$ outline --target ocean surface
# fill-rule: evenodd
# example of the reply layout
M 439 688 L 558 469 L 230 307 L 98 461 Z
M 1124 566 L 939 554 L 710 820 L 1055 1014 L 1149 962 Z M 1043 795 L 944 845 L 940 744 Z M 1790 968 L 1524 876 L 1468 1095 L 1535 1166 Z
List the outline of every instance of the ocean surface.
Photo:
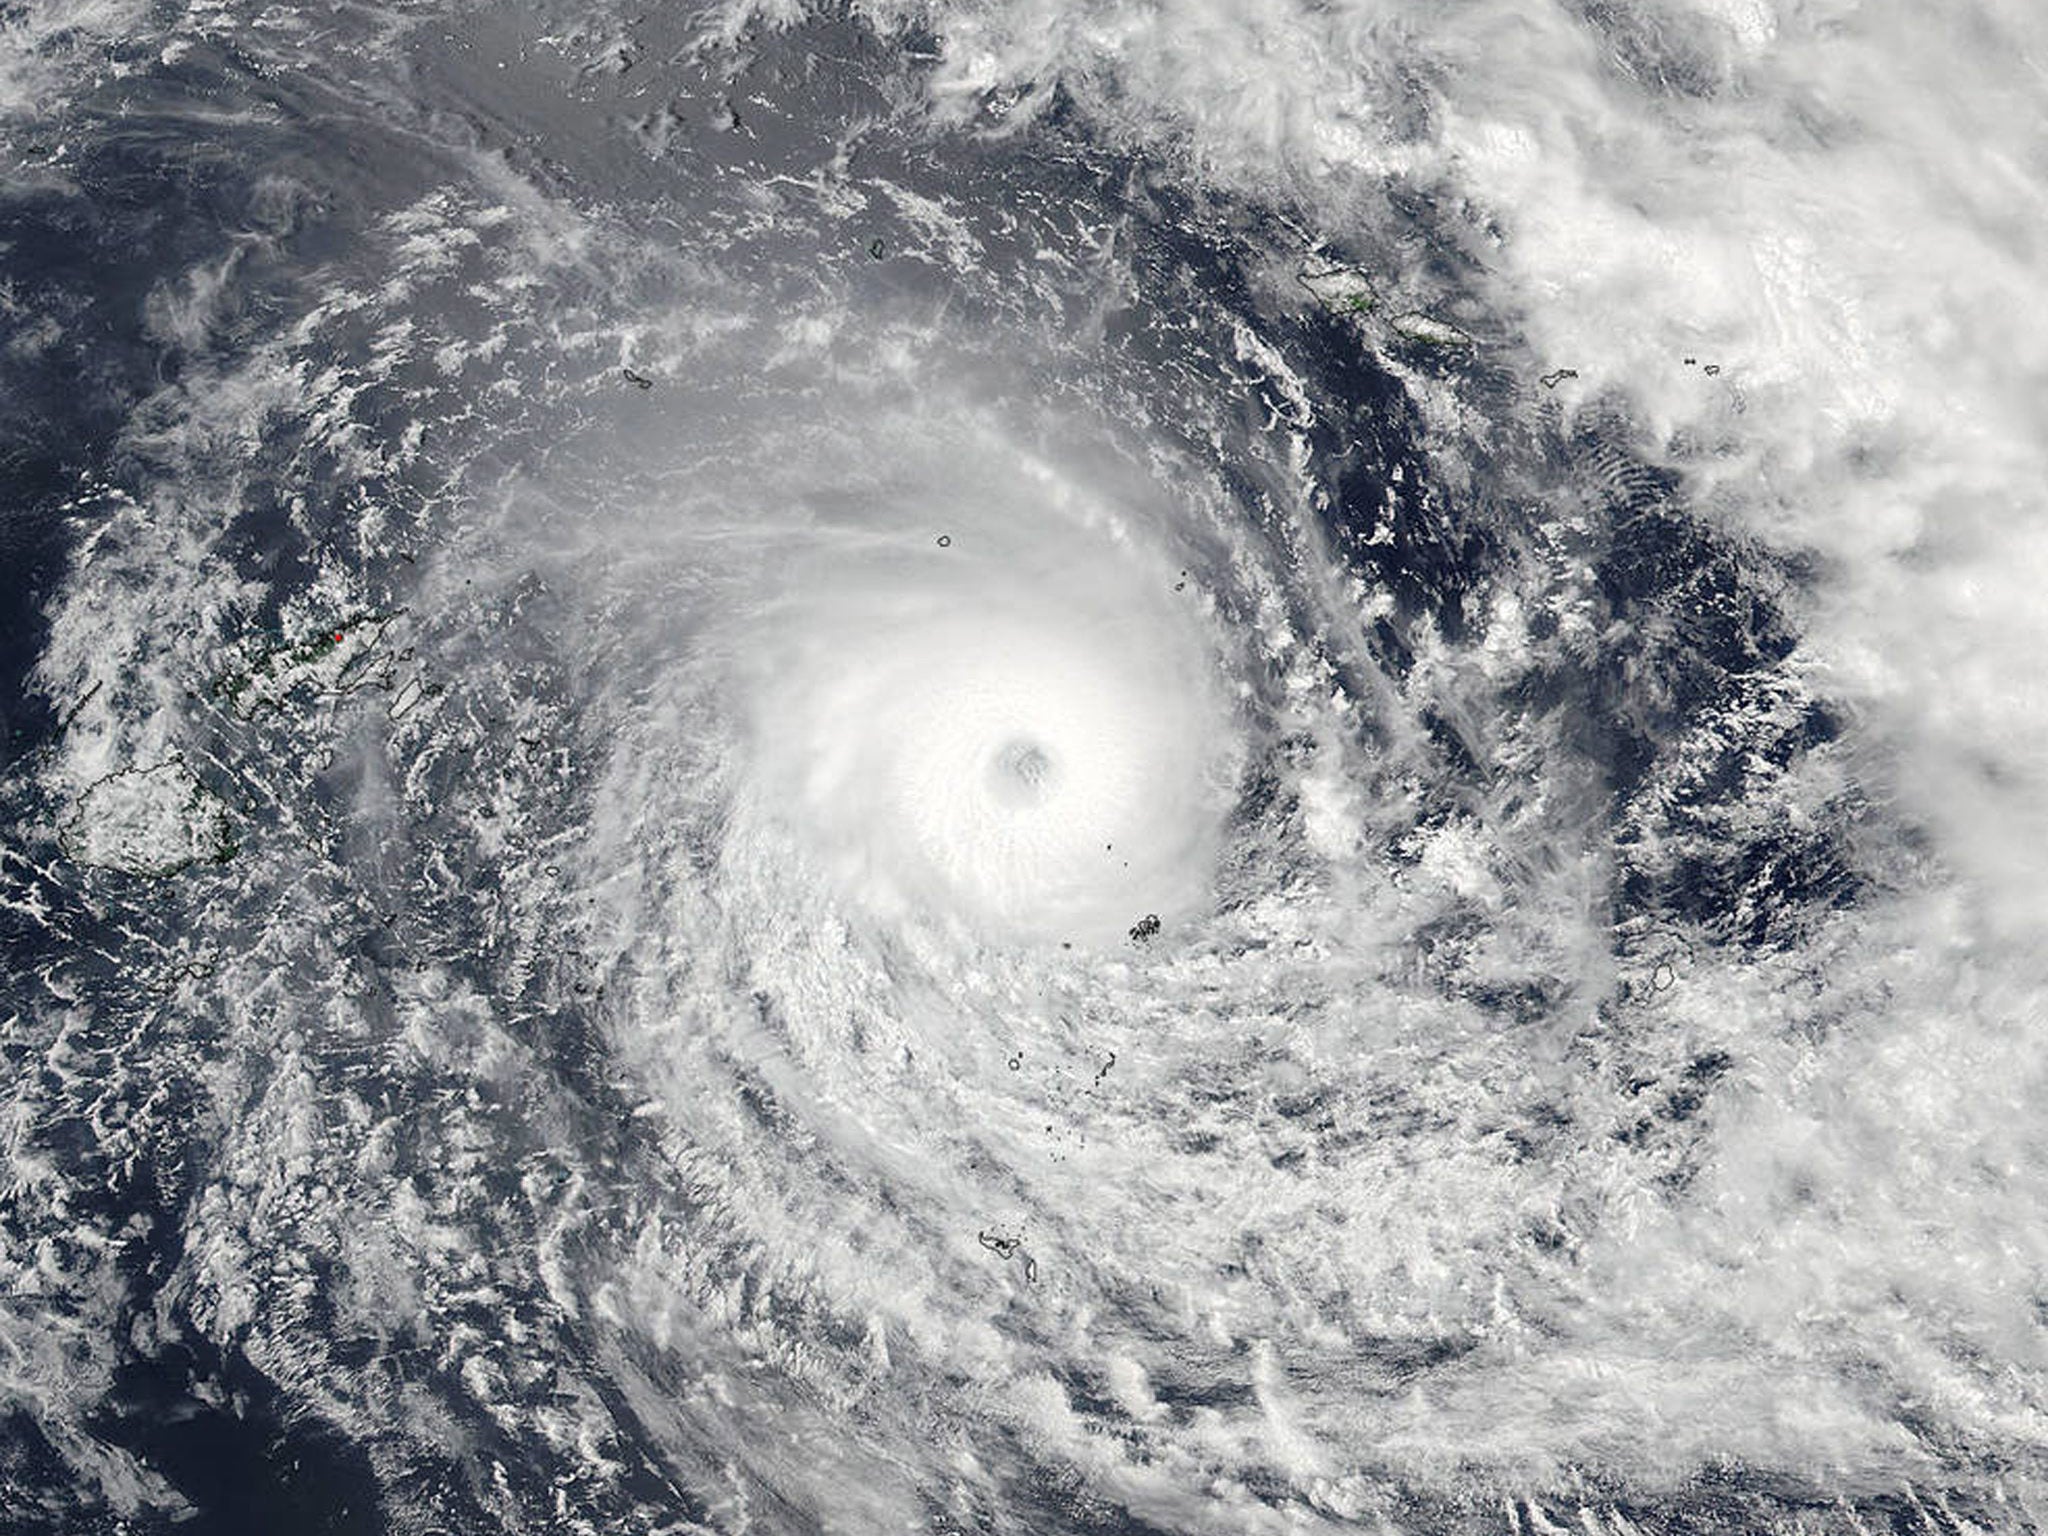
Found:
M 715 6 L 35 0 L 0 16 L 0 1534 L 1563 1536 L 2036 1532 L 2048 1521 L 2048 13 L 2014 0 L 1455 0 L 729 0 Z

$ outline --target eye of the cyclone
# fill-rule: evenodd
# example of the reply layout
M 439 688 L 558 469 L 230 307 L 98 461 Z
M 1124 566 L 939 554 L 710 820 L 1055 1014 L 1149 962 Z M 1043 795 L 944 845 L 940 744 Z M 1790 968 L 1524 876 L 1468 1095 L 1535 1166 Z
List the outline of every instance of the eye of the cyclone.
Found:
M 1012 810 L 1021 811 L 1042 805 L 1053 797 L 1057 788 L 1054 764 L 1042 745 L 1031 739 L 1017 739 L 1005 744 L 994 757 L 989 778 L 990 793 L 997 804 Z

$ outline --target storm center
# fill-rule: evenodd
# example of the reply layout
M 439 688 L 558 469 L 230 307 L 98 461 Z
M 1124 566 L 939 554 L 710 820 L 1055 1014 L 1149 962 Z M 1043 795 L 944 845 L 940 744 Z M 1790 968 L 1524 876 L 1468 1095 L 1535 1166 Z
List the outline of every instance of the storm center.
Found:
M 1007 743 L 996 755 L 991 772 L 993 796 L 1003 805 L 1018 809 L 1035 806 L 1046 800 L 1052 793 L 1055 775 L 1053 762 L 1042 746 L 1030 739 L 1017 739 Z

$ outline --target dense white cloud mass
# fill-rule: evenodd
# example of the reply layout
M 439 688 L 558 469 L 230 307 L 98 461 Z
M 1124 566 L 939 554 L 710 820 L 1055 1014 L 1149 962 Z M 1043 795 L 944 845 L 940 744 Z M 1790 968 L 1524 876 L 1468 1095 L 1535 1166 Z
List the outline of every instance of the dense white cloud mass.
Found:
M 739 599 L 737 624 L 722 640 L 746 704 L 751 817 L 793 824 L 853 897 L 899 919 L 932 914 L 1039 940 L 1119 942 L 1148 905 L 1181 917 L 1206 905 L 1231 784 L 1234 723 L 1185 582 L 1156 548 L 1160 506 L 1122 508 L 1051 462 L 1026 457 L 989 430 L 943 424 L 946 401 L 927 397 L 914 420 L 867 426 L 890 441 L 876 483 L 848 470 L 833 492 L 838 508 L 798 509 L 789 543 L 808 552 L 776 572 L 758 601 Z M 793 509 L 758 507 L 765 524 Z M 1157 503 L 1170 487 L 1138 488 Z
M 20 503 L 51 529 L 20 672 L 41 715 L 6 769 L 6 1134 L 0 1255 L 0 1525 L 216 1515 L 210 1456 L 276 1521 L 429 1531 L 2032 1531 L 2046 1519 L 2048 712 L 2038 660 L 2048 646 L 2048 16 L 2019 5 L 868 0 L 830 18 L 790 2 L 658 15 L 547 3 L 528 11 L 58 8 L 5 22 L 5 410 Z

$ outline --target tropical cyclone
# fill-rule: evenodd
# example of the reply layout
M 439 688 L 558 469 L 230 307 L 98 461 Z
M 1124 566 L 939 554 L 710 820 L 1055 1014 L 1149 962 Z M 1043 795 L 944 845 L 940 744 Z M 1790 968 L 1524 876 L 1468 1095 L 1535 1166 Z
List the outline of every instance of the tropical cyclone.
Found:
M 307 34 L 276 6 L 84 10 L 137 33 L 98 86 L 79 30 L 74 112 L 45 91 L 18 112 L 65 175 L 10 208 L 5 399 L 32 401 L 120 494 L 33 506 L 64 523 L 32 674 L 50 709 L 0 783 L 22 849 L 0 852 L 7 1141 L 0 1264 L 0 1526 L 71 1532 L 222 1512 L 207 1438 L 301 1530 L 346 1506 L 360 1530 L 1200 1532 L 1878 1530 L 1910 1518 L 2015 1530 L 2043 1481 L 2040 947 L 1999 941 L 2042 884 L 2001 908 L 1944 822 L 1978 822 L 2024 866 L 2039 795 L 2005 755 L 1918 787 L 1884 720 L 2035 727 L 2000 668 L 2033 664 L 2038 587 L 1990 496 L 1956 528 L 1975 565 L 1896 561 L 1827 512 L 1960 483 L 1941 457 L 2004 418 L 1977 407 L 1869 431 L 1827 390 L 1833 293 L 1903 337 L 2024 330 L 2001 221 L 1972 226 L 1919 158 L 1838 151 L 1937 97 L 1813 117 L 1845 39 L 1886 68 L 1915 59 L 1881 17 L 1780 17 L 1794 52 L 1744 51 L 1721 82 L 1655 53 L 1686 40 L 1610 7 L 1438 17 L 1380 0 L 1228 7 L 1004 4 L 731 7 L 727 32 L 685 11 L 545 1 L 481 13 L 347 7 Z M 1893 279 L 1836 270 L 1802 241 L 1839 225 Z M 1723 241 L 1678 202 L 1740 196 Z M 2014 483 L 2038 488 L 2032 432 L 2005 433 Z M 1948 284 L 1893 255 L 1954 239 Z M 1853 444 L 1855 496 L 1829 495 L 1837 429 Z M 1842 678 L 1857 613 L 1872 649 L 1864 685 Z M 1895 280 L 1942 323 L 1902 326 Z

